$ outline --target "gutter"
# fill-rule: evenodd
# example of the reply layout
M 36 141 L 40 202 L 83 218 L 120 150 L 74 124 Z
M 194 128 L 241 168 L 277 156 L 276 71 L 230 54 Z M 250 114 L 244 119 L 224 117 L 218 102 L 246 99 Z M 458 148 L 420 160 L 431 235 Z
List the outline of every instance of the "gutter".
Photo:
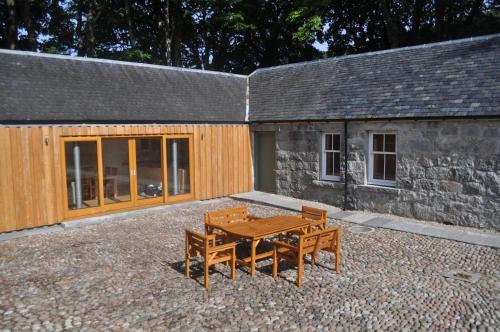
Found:
M 473 120 L 482 119 L 500 119 L 500 114 L 492 114 L 490 115 L 469 115 L 431 116 L 425 116 L 403 117 L 361 117 L 357 118 L 355 117 L 343 118 L 321 119 L 303 119 L 285 120 L 281 119 L 257 120 L 251 120 L 250 123 L 258 124 L 273 123 L 319 123 L 338 122 L 347 121 L 356 122 L 371 122 L 394 121 L 433 121 L 431 120 L 437 121 L 452 120 L 469 119 Z
M 345 120 L 344 123 L 344 198 L 343 211 L 347 211 L 347 197 L 348 173 L 347 169 L 348 165 L 347 161 L 348 155 L 348 147 L 347 143 L 348 129 L 348 120 Z

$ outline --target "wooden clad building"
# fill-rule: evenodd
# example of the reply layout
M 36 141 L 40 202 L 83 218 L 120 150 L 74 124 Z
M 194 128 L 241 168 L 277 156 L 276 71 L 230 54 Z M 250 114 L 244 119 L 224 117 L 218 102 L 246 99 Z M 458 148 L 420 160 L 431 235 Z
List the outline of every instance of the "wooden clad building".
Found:
M 208 199 L 252 190 L 252 158 L 248 123 L 244 123 L 245 110 L 246 76 L 176 69 L 165 67 L 35 54 L 24 52 L 0 51 L 0 96 L 1 102 L 0 150 L 0 232 L 29 228 L 52 224 L 78 217 L 115 211 L 196 199 Z

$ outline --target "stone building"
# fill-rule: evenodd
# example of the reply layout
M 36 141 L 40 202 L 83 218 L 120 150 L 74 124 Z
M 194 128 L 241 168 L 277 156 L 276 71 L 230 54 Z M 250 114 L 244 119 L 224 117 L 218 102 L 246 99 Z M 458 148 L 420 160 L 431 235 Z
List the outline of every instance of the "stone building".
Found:
M 500 36 L 491 36 L 334 58 L 258 70 L 249 76 L 250 94 L 250 122 L 257 141 L 264 137 L 272 137 L 267 141 L 275 141 L 275 186 L 266 188 L 279 194 L 323 202 L 347 209 L 372 211 L 460 225 L 500 230 Z M 258 158 L 267 159 L 266 154 L 256 155 L 256 173 L 262 172 L 263 163 Z

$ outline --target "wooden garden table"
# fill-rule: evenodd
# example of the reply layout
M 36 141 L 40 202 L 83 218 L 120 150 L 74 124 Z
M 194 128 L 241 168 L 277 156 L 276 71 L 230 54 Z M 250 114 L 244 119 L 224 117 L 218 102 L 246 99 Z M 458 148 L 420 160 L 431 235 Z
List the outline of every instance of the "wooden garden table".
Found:
M 256 260 L 271 257 L 273 253 L 272 251 L 256 254 L 256 249 L 258 245 L 264 238 L 273 236 L 285 232 L 301 229 L 306 230 L 309 225 L 308 221 L 304 220 L 299 217 L 283 215 L 274 216 L 266 218 L 262 218 L 247 222 L 237 222 L 213 227 L 218 228 L 236 238 L 245 238 L 251 240 L 251 256 L 243 259 L 238 259 L 237 262 L 242 265 L 249 266 L 251 271 L 251 275 L 254 276 L 256 267 Z

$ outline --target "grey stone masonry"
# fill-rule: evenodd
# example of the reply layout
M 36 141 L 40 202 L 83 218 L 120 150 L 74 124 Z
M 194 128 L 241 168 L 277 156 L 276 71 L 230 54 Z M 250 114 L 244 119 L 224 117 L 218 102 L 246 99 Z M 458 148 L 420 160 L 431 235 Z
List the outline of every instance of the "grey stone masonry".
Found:
M 469 119 L 465 120 L 373 121 L 354 121 L 348 123 L 347 146 L 348 150 L 347 167 L 347 209 L 364 210 L 457 225 L 500 230 L 500 119 Z M 321 123 L 293 123 L 253 124 L 253 131 L 272 130 L 276 132 L 276 186 L 278 194 L 326 203 L 340 207 L 344 205 L 344 135 L 342 122 Z M 396 183 L 394 187 L 371 185 L 368 180 L 369 132 L 395 133 L 397 142 Z M 326 181 L 321 179 L 321 136 L 322 132 L 341 133 L 341 176 L 339 181 Z

